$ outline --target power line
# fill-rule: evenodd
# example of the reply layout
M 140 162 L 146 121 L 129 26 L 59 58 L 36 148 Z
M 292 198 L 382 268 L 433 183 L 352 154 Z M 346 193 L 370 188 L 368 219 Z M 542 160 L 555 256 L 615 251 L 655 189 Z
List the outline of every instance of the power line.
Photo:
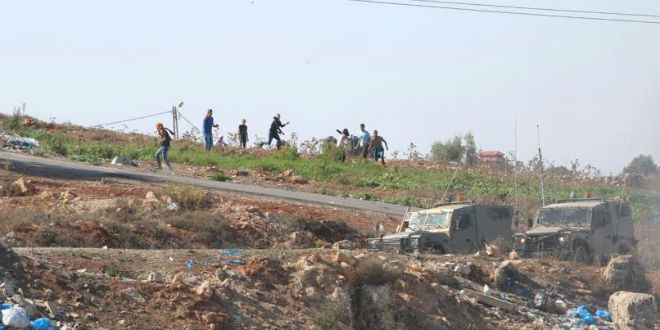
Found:
M 438 6 L 417 4 L 397 2 L 373 0 L 346 0 L 348 1 L 359 2 L 371 4 L 380 4 L 402 6 L 426 8 L 442 9 L 475 12 L 481 12 L 505 14 L 532 16 L 549 17 L 564 18 L 579 19 L 601 21 L 609 21 L 618 22 L 637 23 L 660 24 L 660 22 L 639 20 L 626 19 L 604 18 L 584 16 L 559 15 L 553 14 L 534 13 L 510 11 L 493 10 L 469 8 L 460 7 Z
M 660 18 L 660 15 L 645 14 L 637 13 L 612 12 L 600 11 L 579 10 L 569 9 L 547 8 L 536 7 L 514 6 L 506 5 L 486 4 L 482 3 L 462 2 L 451 1 L 435 0 L 407 0 L 410 1 L 428 3 L 454 4 L 459 5 L 481 6 L 483 7 L 506 8 L 516 9 L 537 10 L 542 11 L 565 12 L 577 13 L 594 14 L 614 15 L 623 16 L 649 17 L 654 18 Z
M 147 115 L 146 115 L 139 117 L 113 122 L 95 125 L 87 128 L 99 128 L 105 126 L 122 123 L 127 122 L 134 121 L 147 118 L 154 117 L 159 115 L 171 113 L 171 111 L 167 111 L 163 112 L 153 114 Z
M 201 130 L 197 127 L 189 120 L 179 111 L 177 111 L 178 113 L 185 121 L 199 132 L 201 133 Z

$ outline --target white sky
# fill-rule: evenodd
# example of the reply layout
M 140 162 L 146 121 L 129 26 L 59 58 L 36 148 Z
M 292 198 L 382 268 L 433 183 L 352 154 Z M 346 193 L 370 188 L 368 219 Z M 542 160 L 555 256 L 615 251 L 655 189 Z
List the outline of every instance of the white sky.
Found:
M 576 157 L 607 172 L 617 172 L 637 154 L 651 154 L 657 162 L 660 158 L 660 31 L 655 24 L 633 24 L 462 12 L 367 4 L 336 0 L 226 1 L 13 1 L 0 3 L 0 111 L 7 113 L 16 105 L 26 101 L 28 114 L 41 118 L 90 125 L 168 110 L 181 100 L 186 101 L 182 112 L 199 126 L 206 108 L 213 108 L 223 131 L 234 131 L 241 118 L 247 118 L 251 136 L 265 136 L 273 113 L 278 112 L 293 123 L 284 132 L 297 132 L 302 138 L 331 136 L 344 127 L 356 134 L 359 123 L 365 122 L 369 130 L 378 129 L 394 149 L 404 151 L 412 141 L 427 153 L 432 142 L 472 130 L 481 149 L 514 150 L 513 122 L 518 121 L 518 156 L 525 161 L 537 151 L 536 124 L 540 124 L 544 158 L 564 166 Z M 659 1 L 566 0 L 504 1 L 490 3 L 591 10 L 660 13 Z M 151 132 L 155 121 L 169 122 L 169 116 L 132 123 L 128 128 Z

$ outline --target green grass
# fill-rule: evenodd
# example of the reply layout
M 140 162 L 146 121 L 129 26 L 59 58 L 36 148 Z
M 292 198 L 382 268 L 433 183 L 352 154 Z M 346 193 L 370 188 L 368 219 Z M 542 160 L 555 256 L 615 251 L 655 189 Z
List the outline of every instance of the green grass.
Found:
M 105 271 L 105 274 L 110 277 L 118 277 L 119 275 L 119 267 L 114 264 L 110 265 Z
M 211 179 L 215 181 L 226 181 L 230 179 L 230 177 L 226 174 L 223 172 L 216 172 L 211 175 Z
M 352 195 L 356 198 L 420 207 L 428 207 L 443 195 L 454 174 L 454 169 L 430 169 L 396 166 L 385 168 L 373 162 L 336 162 L 334 154 L 321 155 L 311 159 L 299 157 L 296 148 L 289 148 L 274 154 L 262 155 L 210 152 L 204 152 L 201 146 L 174 143 L 169 156 L 171 162 L 202 166 L 216 166 L 225 170 L 256 169 L 275 174 L 291 170 L 308 180 L 321 183 L 319 194 Z M 540 190 L 536 176 L 519 176 L 517 188 L 517 198 L 514 198 L 514 181 L 511 175 L 493 175 L 479 172 L 460 170 L 453 181 L 449 193 L 464 193 L 468 198 L 484 202 L 514 205 L 516 199 L 522 217 L 532 217 L 540 199 Z M 151 143 L 121 145 L 78 140 L 68 135 L 50 133 L 42 129 L 21 128 L 13 130 L 20 135 L 37 139 L 48 153 L 66 156 L 76 160 L 97 163 L 107 162 L 116 156 L 123 156 L 138 160 L 151 161 L 158 146 L 156 139 Z M 568 198 L 573 190 L 581 197 L 588 189 L 593 196 L 607 198 L 624 197 L 630 199 L 635 218 L 644 219 L 660 217 L 660 198 L 657 192 L 641 189 L 625 189 L 596 184 L 566 184 L 550 178 L 546 181 L 546 200 L 550 202 L 562 198 Z M 11 119 L 1 125 L 6 129 L 21 124 Z M 214 173 L 211 179 L 223 181 L 228 178 L 224 173 Z M 335 192 L 333 186 L 338 187 Z

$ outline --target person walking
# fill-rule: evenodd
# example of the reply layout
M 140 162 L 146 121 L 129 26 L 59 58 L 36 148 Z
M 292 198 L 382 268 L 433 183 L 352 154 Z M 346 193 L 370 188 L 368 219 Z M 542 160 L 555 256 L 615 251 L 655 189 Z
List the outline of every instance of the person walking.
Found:
M 279 151 L 281 147 L 281 140 L 279 134 L 285 135 L 281 130 L 281 128 L 289 124 L 289 122 L 282 124 L 280 118 L 281 120 L 281 116 L 279 113 L 274 116 L 273 122 L 271 124 L 269 131 L 269 135 L 268 142 L 262 142 L 260 146 L 267 145 L 269 146 L 274 138 L 276 141 L 276 146 Z
M 379 158 L 380 158 L 382 165 L 385 166 L 384 151 L 383 144 L 388 151 L 389 149 L 386 140 L 381 136 L 378 135 L 378 131 L 374 129 L 373 135 L 370 141 L 370 146 L 373 150 L 374 161 L 378 162 Z
M 161 161 L 161 157 L 164 162 L 170 171 L 174 170 L 173 169 L 168 160 L 168 156 L 167 155 L 170 147 L 171 139 L 170 135 L 175 133 L 164 127 L 163 123 L 157 123 L 156 127 L 158 133 L 160 137 L 160 148 L 156 151 L 155 156 L 157 164 L 157 169 L 162 169 Z
M 240 147 L 245 148 L 246 148 L 246 144 L 248 140 L 248 134 L 246 122 L 246 119 L 242 119 L 241 123 L 238 128 L 238 136 Z
M 362 156 L 365 159 L 367 159 L 370 142 L 371 137 L 369 133 L 365 128 L 365 124 L 361 122 L 360 127 L 361 134 L 360 137 L 360 141 Z
M 206 151 L 210 151 L 210 150 L 213 145 L 213 138 L 212 129 L 213 127 L 218 128 L 219 126 L 218 124 L 214 124 L 214 120 L 212 116 L 213 114 L 213 109 L 208 109 L 205 117 L 203 121 L 203 134 L 205 143 L 205 147 Z

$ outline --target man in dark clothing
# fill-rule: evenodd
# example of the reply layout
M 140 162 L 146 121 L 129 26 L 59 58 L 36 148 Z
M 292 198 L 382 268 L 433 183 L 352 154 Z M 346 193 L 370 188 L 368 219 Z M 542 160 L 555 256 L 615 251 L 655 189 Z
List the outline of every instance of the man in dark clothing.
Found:
M 240 147 L 245 148 L 246 148 L 246 144 L 248 140 L 248 133 L 246 123 L 246 119 L 242 119 L 241 124 L 238 128 L 238 135 Z
M 387 150 L 389 149 L 387 143 L 383 137 L 378 135 L 378 131 L 374 130 L 373 134 L 370 140 L 370 149 L 373 149 L 374 155 L 374 161 L 378 162 L 380 157 L 383 166 L 385 166 L 384 151 L 383 144 Z
M 288 120 L 286 123 L 282 124 L 280 120 L 281 117 L 279 113 L 274 117 L 274 119 L 270 126 L 268 142 L 267 143 L 263 142 L 262 141 L 261 146 L 266 145 L 266 144 L 270 146 L 271 143 L 274 138 L 277 141 L 276 146 L 278 150 L 281 148 L 281 140 L 279 134 L 284 134 L 281 130 L 282 127 L 284 127 L 289 124 Z
M 214 124 L 214 120 L 212 116 L 212 109 L 208 109 L 207 113 L 203 121 L 203 132 L 205 144 L 205 148 L 207 152 L 208 151 L 210 150 L 213 144 L 212 127 L 218 128 L 219 126 L 218 124 Z
M 162 123 L 158 123 L 156 126 L 158 133 L 160 137 L 160 148 L 156 151 L 155 156 L 157 163 L 158 170 L 162 168 L 161 161 L 161 156 L 166 165 L 171 172 L 172 168 L 168 160 L 167 154 L 169 150 L 170 146 L 171 138 L 168 132 L 172 134 L 174 133 L 172 131 L 164 127 Z

